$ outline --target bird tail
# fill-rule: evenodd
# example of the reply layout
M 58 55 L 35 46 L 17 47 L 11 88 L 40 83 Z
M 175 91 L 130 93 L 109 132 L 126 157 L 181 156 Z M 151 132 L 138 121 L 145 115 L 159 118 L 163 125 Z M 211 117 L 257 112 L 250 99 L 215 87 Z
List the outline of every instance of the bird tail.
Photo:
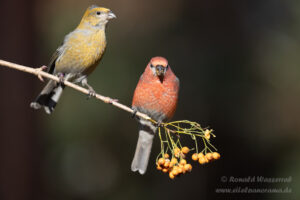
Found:
M 37 97 L 34 102 L 31 103 L 30 106 L 31 107 L 35 109 L 39 109 L 43 106 L 47 114 L 51 114 L 53 112 L 56 105 L 63 91 L 64 87 L 65 86 L 61 84 L 57 84 L 55 81 L 51 80 L 50 80 Z
M 140 174 L 144 174 L 146 171 L 151 151 L 155 130 L 156 132 L 156 128 L 150 121 L 149 124 L 143 125 L 141 125 L 139 132 L 139 136 L 138 140 L 134 157 L 131 166 L 131 170 L 134 171 L 139 171 Z

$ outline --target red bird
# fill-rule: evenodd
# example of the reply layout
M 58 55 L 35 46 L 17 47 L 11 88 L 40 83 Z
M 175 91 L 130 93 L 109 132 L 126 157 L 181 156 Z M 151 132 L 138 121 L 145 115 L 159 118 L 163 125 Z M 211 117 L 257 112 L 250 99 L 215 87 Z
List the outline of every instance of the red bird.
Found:
M 148 115 L 153 119 L 159 122 L 164 122 L 170 120 L 174 114 L 176 109 L 178 96 L 179 86 L 179 80 L 172 71 L 166 59 L 162 57 L 153 57 L 150 61 L 140 79 L 134 93 L 132 105 L 133 109 Z M 150 155 L 153 140 L 157 127 L 150 122 L 143 119 L 138 119 L 140 124 L 139 131 L 139 136 L 133 161 L 132 160 L 131 171 L 139 171 L 140 174 L 144 174 L 147 168 L 148 162 Z

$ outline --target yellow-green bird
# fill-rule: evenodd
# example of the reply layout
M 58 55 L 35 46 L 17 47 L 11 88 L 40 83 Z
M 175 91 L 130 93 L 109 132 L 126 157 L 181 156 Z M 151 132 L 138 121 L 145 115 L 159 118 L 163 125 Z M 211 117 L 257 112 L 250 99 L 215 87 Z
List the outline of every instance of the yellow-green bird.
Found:
M 80 23 L 77 28 L 66 36 L 63 43 L 55 52 L 51 59 L 50 63 L 47 68 L 49 73 L 57 75 L 63 80 L 67 80 L 76 83 L 80 83 L 88 88 L 91 94 L 95 93 L 92 87 L 87 82 L 87 77 L 96 67 L 99 63 L 106 48 L 106 40 L 105 31 L 106 25 L 110 19 L 116 18 L 115 14 L 109 9 L 93 5 L 92 5 L 85 12 Z M 39 109 L 43 106 L 47 114 L 51 114 L 55 107 L 62 93 L 64 86 L 63 84 L 50 80 L 38 96 L 35 101 L 30 104 L 33 109 Z

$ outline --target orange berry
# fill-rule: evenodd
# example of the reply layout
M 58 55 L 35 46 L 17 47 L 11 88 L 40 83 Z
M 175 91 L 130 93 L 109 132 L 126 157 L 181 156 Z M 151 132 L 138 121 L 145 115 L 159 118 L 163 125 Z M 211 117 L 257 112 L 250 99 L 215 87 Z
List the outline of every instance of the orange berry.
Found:
M 175 164 L 179 161 L 175 158 L 172 158 L 171 161 L 171 163 Z
M 164 172 L 165 173 L 169 172 L 168 171 L 168 169 L 165 168 L 161 170 Z
M 159 166 L 160 165 L 164 165 L 165 161 L 165 159 L 164 158 L 160 158 L 158 161 Z
M 175 177 L 173 173 L 171 172 L 169 172 L 169 177 L 172 179 L 176 178 Z
M 192 165 L 190 164 L 186 164 L 185 166 L 184 164 L 184 169 L 189 172 L 192 170 Z
M 169 154 L 165 153 L 164 156 L 164 158 L 167 158 L 165 159 L 169 158 Z
M 172 168 L 174 165 L 174 163 L 170 162 L 169 167 L 170 168 Z
M 183 171 L 181 167 L 179 167 L 177 168 L 178 174 L 181 174 Z
M 209 161 L 205 156 L 204 158 L 206 163 L 210 162 Z
M 169 168 L 170 164 L 170 160 L 168 159 L 166 159 L 164 165 L 165 168 Z
M 162 167 L 161 166 L 157 164 L 157 170 L 162 170 Z
M 204 157 L 200 157 L 198 161 L 200 164 L 205 164 L 206 162 L 206 158 L 203 156 Z
M 191 164 L 189 164 L 189 168 L 188 171 L 191 172 L 193 168 Z
M 178 148 L 176 148 L 175 147 L 174 152 L 175 157 L 179 157 L 180 153 L 180 149 Z
M 204 155 L 203 153 L 199 153 L 198 155 L 198 159 L 205 156 Z
M 178 170 L 177 169 L 173 169 L 172 172 L 174 176 L 177 176 L 178 174 Z
M 210 161 L 214 159 L 212 153 L 208 153 L 204 156 L 209 160 L 207 161 Z
M 185 174 L 187 170 L 184 168 L 184 165 L 181 165 L 180 168 L 182 169 L 182 173 Z
M 214 158 L 216 160 L 220 158 L 220 154 L 217 152 L 216 152 L 212 153 L 213 160 Z
M 188 171 L 186 170 L 188 170 L 188 164 L 186 164 L 183 166 L 184 170 Z
M 183 154 L 186 154 L 190 151 L 188 147 L 187 148 L 186 146 L 182 148 L 181 151 Z
M 180 162 L 181 165 L 185 165 L 187 163 L 185 159 L 181 159 Z
M 204 136 L 208 141 L 210 138 L 210 134 L 212 131 L 207 129 L 206 131 L 205 129 Z
M 192 160 L 197 161 L 198 159 L 198 154 L 196 153 L 195 152 L 192 156 Z

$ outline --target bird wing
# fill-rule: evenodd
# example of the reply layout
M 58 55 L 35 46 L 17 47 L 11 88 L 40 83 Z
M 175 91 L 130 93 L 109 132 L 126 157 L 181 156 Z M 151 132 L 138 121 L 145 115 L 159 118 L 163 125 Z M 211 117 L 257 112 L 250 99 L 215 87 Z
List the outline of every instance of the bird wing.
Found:
M 53 74 L 55 67 L 55 63 L 60 54 L 59 48 L 60 49 L 59 47 L 54 53 L 52 56 L 48 65 L 48 73 Z
M 59 60 L 59 57 L 63 54 L 65 47 L 65 45 L 66 41 L 65 43 L 66 38 L 62 44 L 61 44 L 53 54 L 50 60 L 48 67 L 48 73 L 53 74 L 55 70 L 55 65 L 58 58 Z

